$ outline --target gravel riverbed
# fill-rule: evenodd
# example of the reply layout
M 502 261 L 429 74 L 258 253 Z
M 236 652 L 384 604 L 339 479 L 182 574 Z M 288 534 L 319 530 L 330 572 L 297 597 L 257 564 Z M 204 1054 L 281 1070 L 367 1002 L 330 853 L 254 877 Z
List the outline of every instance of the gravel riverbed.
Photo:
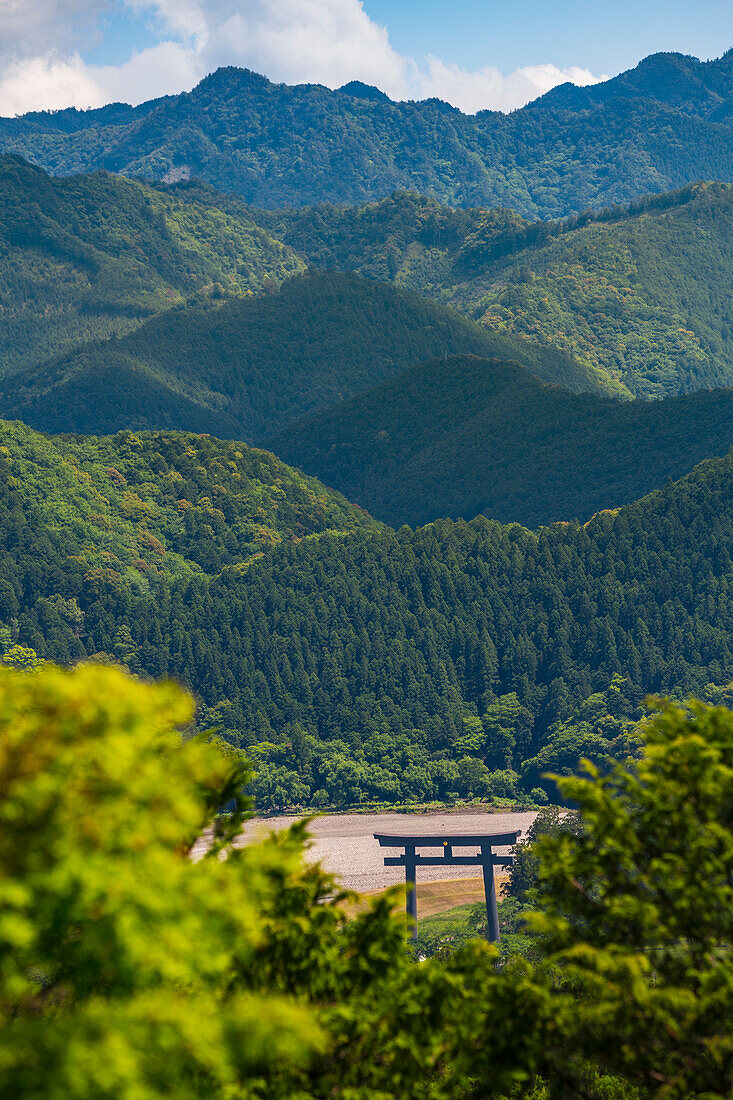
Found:
M 398 813 L 352 814 L 325 815 L 314 820 L 309 826 L 314 840 L 308 858 L 322 863 L 325 868 L 336 876 L 344 888 L 363 893 L 377 891 L 405 880 L 402 867 L 384 867 L 383 858 L 387 850 L 380 847 L 373 834 L 382 833 L 402 835 L 416 833 L 433 835 L 448 832 L 452 834 L 497 834 L 520 829 L 524 835 L 537 814 L 532 811 L 505 813 L 493 813 L 483 810 L 454 812 L 444 811 L 412 814 Z M 286 828 L 294 821 L 293 817 L 255 818 L 248 822 L 236 845 L 247 844 L 271 830 Z M 466 878 L 476 874 L 476 867 L 442 867 L 419 868 L 419 881 L 435 881 Z M 508 854 L 509 848 L 497 848 L 498 854 Z

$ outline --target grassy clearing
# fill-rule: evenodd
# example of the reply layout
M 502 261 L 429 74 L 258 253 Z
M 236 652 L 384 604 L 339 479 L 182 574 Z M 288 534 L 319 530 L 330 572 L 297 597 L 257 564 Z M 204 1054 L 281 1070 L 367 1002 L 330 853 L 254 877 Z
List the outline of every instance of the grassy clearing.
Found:
M 437 915 L 460 908 L 469 908 L 476 903 L 484 901 L 484 889 L 482 876 L 461 879 L 455 879 L 418 883 L 418 914 L 419 920 L 431 918 Z M 381 890 L 368 894 L 361 895 L 363 899 L 354 906 L 354 913 L 363 912 L 367 907 L 371 898 L 386 891 Z M 496 885 L 501 898 L 504 886 L 508 879 L 508 875 L 496 875 Z

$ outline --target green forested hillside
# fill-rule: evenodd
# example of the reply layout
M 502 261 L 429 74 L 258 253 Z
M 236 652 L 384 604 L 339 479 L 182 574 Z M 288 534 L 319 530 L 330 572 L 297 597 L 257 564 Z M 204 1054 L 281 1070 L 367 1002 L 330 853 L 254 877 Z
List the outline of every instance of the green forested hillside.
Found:
M 238 331 L 250 317 L 246 307 L 227 306 L 213 338 L 210 299 L 261 291 L 310 266 L 348 271 L 413 290 L 452 306 L 494 333 L 511 337 L 515 346 L 481 344 L 476 332 L 445 350 L 517 358 L 539 376 L 570 388 L 623 396 L 657 397 L 733 383 L 733 186 L 709 183 L 558 223 L 530 222 L 507 210 L 452 211 L 409 192 L 357 208 L 326 206 L 281 212 L 254 211 L 198 185 L 158 189 L 101 173 L 56 181 L 12 156 L 0 159 L 0 304 L 5 324 L 0 373 L 25 373 L 2 411 L 51 429 L 112 431 L 125 426 L 174 426 L 238 436 L 275 430 L 283 420 L 254 427 L 228 394 L 227 358 L 237 380 L 248 339 Z M 435 324 L 422 305 L 412 318 L 414 351 L 404 358 L 390 346 L 383 351 L 384 370 L 367 370 L 359 386 L 333 381 L 313 403 L 297 402 L 295 417 L 390 376 L 397 369 L 444 350 L 416 333 Z M 317 341 L 309 339 L 304 353 L 282 329 L 277 306 L 252 306 L 264 317 L 274 310 L 263 337 L 279 356 L 283 340 L 305 365 Z M 95 396 L 107 390 L 129 394 L 128 410 L 99 408 L 98 420 L 73 419 L 73 410 L 95 408 Z M 189 303 L 193 311 L 147 326 L 139 338 L 112 342 L 152 315 Z M 55 361 L 91 340 L 108 342 L 64 363 Z M 406 330 L 408 320 L 384 317 L 378 323 Z M 518 350 L 528 340 L 558 353 Z M 353 307 L 353 290 L 344 282 L 345 308 Z M 171 349 L 171 340 L 181 345 L 180 363 Z M 343 307 L 329 302 L 328 311 L 340 315 Z M 320 363 L 316 375 L 335 370 Z M 201 328 L 200 347 L 191 334 Z
M 578 225 L 529 226 L 513 240 L 498 242 L 479 225 L 461 257 L 475 278 L 458 289 L 454 301 L 492 326 L 562 348 L 623 384 L 636 396 L 655 397 L 733 383 L 733 186 L 701 183 L 674 195 Z
M 733 455 L 701 464 L 686 478 L 614 513 L 601 513 L 586 524 L 556 524 L 537 533 L 480 518 L 468 524 L 443 521 L 416 531 L 366 530 L 283 543 L 244 569 L 235 560 L 254 556 L 251 536 L 227 546 L 226 496 L 213 490 L 225 482 L 203 448 L 229 455 L 238 447 L 174 435 L 171 448 L 186 449 L 174 464 L 159 437 L 142 437 L 143 464 L 130 434 L 102 442 L 46 441 L 23 428 L 10 427 L 0 492 L 1 615 L 18 643 L 65 662 L 94 653 L 109 653 L 141 672 L 179 677 L 202 699 L 201 725 L 217 725 L 226 738 L 249 747 L 259 763 L 258 795 L 264 805 L 328 801 L 344 804 L 369 798 L 438 797 L 481 793 L 510 794 L 538 786 L 545 769 L 573 767 L 582 752 L 597 758 L 626 750 L 639 701 L 647 691 L 687 693 L 730 681 L 733 667 L 733 563 Z M 125 570 L 103 527 L 90 517 L 93 502 L 51 507 L 45 468 L 55 447 L 91 452 L 103 446 L 105 467 L 96 475 L 100 496 L 109 498 L 109 460 L 129 483 L 132 531 L 164 542 L 166 527 L 140 518 L 141 502 L 156 501 L 166 476 L 157 474 L 152 447 L 183 479 L 179 549 L 196 562 L 186 516 L 203 523 L 202 553 L 209 551 L 220 518 L 223 549 L 195 570 L 154 570 L 155 547 Z M 363 516 L 338 503 L 338 511 L 311 521 L 310 530 L 364 524 Z M 92 471 L 76 460 L 64 477 L 84 485 Z M 33 480 L 23 468 L 27 451 L 36 455 Z M 176 486 L 165 515 L 177 515 Z M 114 559 L 96 565 L 100 546 Z
M 311 210 L 256 214 L 262 225 L 314 265 L 350 269 L 398 283 L 445 301 L 495 330 L 528 337 L 533 341 L 565 350 L 614 391 L 625 396 L 656 397 L 733 384 L 733 187 L 709 182 L 593 215 L 587 214 L 558 223 L 528 222 L 507 210 L 453 212 L 415 195 L 398 194 L 381 202 L 351 209 L 323 206 Z
M 488 215 L 486 209 L 453 209 L 413 190 L 401 190 L 377 201 L 352 205 L 319 204 L 303 208 L 279 210 L 252 209 L 252 216 L 271 234 L 291 247 L 315 267 L 355 271 L 366 276 L 409 286 L 422 292 L 444 292 L 456 280 L 452 273 L 458 256 L 467 238 L 474 233 Z M 506 212 L 508 223 L 523 226 L 527 223 L 523 217 Z M 198 190 L 189 186 L 180 193 L 196 195 Z
M 64 598 L 74 601 L 77 584 L 105 587 L 105 582 L 117 583 L 138 594 L 159 591 L 171 578 L 213 572 L 227 565 L 245 566 L 284 540 L 294 540 L 331 530 L 342 531 L 378 525 L 359 509 L 316 481 L 293 470 L 269 453 L 235 443 L 181 433 L 120 433 L 113 437 L 46 437 L 19 423 L 0 422 L 0 458 L 8 550 L 15 563 L 2 571 L 2 619 L 18 611 L 15 595 L 24 600 L 60 582 L 66 590 L 46 593 L 51 599 L 43 619 L 53 629 L 59 614 L 64 619 Z M 23 528 L 37 533 L 33 546 L 18 545 L 10 531 L 24 515 Z M 17 568 L 28 572 L 29 584 L 16 591 Z M 69 589 L 67 581 L 73 573 L 78 578 Z M 67 659 L 80 649 L 76 641 Z
M 188 196 L 184 203 L 166 191 L 102 173 L 57 180 L 12 155 L 0 157 L 0 313 L 3 325 L 0 352 L 0 375 L 37 364 L 82 343 L 128 332 L 148 317 L 182 302 L 189 296 L 216 283 L 235 295 L 259 291 L 268 280 L 278 281 L 304 268 L 303 261 L 253 223 L 243 208 L 230 203 L 226 210 Z
M 588 368 L 578 366 L 567 354 L 482 329 L 459 314 L 406 290 L 349 275 L 332 273 L 298 278 L 283 284 L 279 293 L 229 300 L 213 297 L 166 312 L 124 337 L 92 345 L 45 366 L 0 381 L 0 413 L 48 431 L 112 432 L 126 428 L 178 428 L 258 441 L 299 418 L 363 390 L 428 357 L 465 353 L 514 357 L 539 375 L 582 390 L 594 385 Z
M 21 154 L 55 173 L 101 168 L 156 180 L 195 177 L 262 207 L 289 207 L 326 201 L 353 203 L 383 197 L 397 188 L 415 189 L 451 206 L 508 206 L 530 217 L 560 217 L 577 210 L 629 201 L 643 193 L 665 191 L 698 179 L 733 179 L 730 98 L 733 93 L 733 64 L 730 54 L 708 63 L 678 54 L 654 54 L 631 71 L 592 89 L 559 88 L 511 115 L 488 110 L 467 116 L 442 101 L 393 102 L 375 90 L 353 83 L 335 92 L 318 85 L 286 86 L 246 70 L 226 68 L 211 74 L 189 93 L 156 100 L 136 108 L 114 105 L 89 112 L 70 110 L 0 120 L 0 149 Z
M 363 394 L 320 413 L 272 437 L 267 444 L 275 453 L 333 486 L 388 524 L 417 526 L 443 516 L 470 519 L 481 512 L 499 520 L 534 527 L 558 520 L 583 519 L 602 509 L 618 507 L 682 475 L 704 458 L 725 454 L 733 444 L 733 390 L 711 391 L 654 402 L 620 402 L 588 394 L 575 395 L 537 380 L 515 364 L 464 356 L 420 365 Z

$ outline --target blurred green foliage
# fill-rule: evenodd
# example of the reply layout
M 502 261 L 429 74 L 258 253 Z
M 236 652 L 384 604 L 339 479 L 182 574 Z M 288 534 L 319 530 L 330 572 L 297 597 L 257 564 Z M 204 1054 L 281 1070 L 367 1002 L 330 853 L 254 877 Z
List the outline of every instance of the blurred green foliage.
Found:
M 657 714 L 643 728 L 644 751 L 637 763 L 620 764 L 604 777 L 590 764 L 585 777 L 560 779 L 561 794 L 578 807 L 582 827 L 575 831 L 561 830 L 538 841 L 540 891 L 531 924 L 541 937 L 543 951 L 572 994 L 568 1021 L 575 1038 L 575 1049 L 563 1064 L 568 1080 L 583 1080 L 585 1059 L 629 1079 L 642 1093 L 672 1098 L 728 1096 L 733 1085 L 733 949 L 730 925 L 733 897 L 733 717 L 730 711 L 693 702 L 683 708 L 659 701 Z
M 535 899 L 533 952 L 525 959 L 518 936 L 499 967 L 497 951 L 476 939 L 417 963 L 404 943 L 405 921 L 390 914 L 400 891 L 387 892 L 349 920 L 338 885 L 318 866 L 304 862 L 306 823 L 244 847 L 230 847 L 243 818 L 215 812 L 242 785 L 242 767 L 217 743 L 180 739 L 174 728 L 191 719 L 192 702 L 173 685 L 142 685 L 115 669 L 84 666 L 71 673 L 48 666 L 32 674 L 0 673 L 0 1093 L 72 1100 L 198 1096 L 213 1100 L 369 1100 L 398 1096 L 411 1100 L 613 1100 L 720 1100 L 730 1094 L 732 982 L 730 927 L 732 844 L 733 714 L 719 708 L 667 706 L 645 726 L 642 759 L 607 776 L 563 781 L 563 790 L 579 804 L 581 827 L 536 841 L 542 887 Z
M 304 1060 L 323 1045 L 323 1033 L 309 1013 L 272 989 L 265 996 L 231 977 L 254 966 L 264 938 L 263 911 L 274 908 L 278 877 L 299 874 L 296 846 L 274 845 L 221 862 L 216 855 L 240 819 L 225 820 L 210 856 L 194 864 L 189 858 L 191 847 L 222 801 L 241 786 L 242 770 L 215 748 L 192 740 L 183 745 L 173 729 L 191 718 L 192 703 L 173 685 L 142 686 L 115 669 L 85 667 L 71 674 L 50 667 L 30 676 L 5 672 L 0 677 L 0 865 L 2 869 L 0 892 L 0 1093 L 60 1098 L 249 1095 L 230 1091 L 273 1064 Z

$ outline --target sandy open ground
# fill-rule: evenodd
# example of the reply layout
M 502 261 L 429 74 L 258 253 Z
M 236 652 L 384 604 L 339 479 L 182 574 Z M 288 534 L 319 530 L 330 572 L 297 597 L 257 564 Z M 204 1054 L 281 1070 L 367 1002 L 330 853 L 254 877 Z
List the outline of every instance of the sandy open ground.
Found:
M 373 892 L 404 881 L 404 870 L 400 867 L 384 867 L 383 858 L 387 851 L 381 848 L 373 836 L 375 832 L 401 835 L 420 833 L 432 835 L 447 832 L 454 834 L 498 834 L 520 829 L 524 834 L 536 816 L 535 812 L 499 813 L 460 811 L 455 813 L 446 810 L 438 813 L 412 814 L 390 813 L 368 814 L 339 814 L 323 816 L 312 822 L 313 845 L 308 858 L 320 861 L 327 870 L 334 874 L 345 888 L 361 892 Z M 293 817 L 252 819 L 248 822 L 243 835 L 236 843 L 245 844 L 271 830 L 285 828 L 293 822 Z M 472 867 L 438 867 L 418 868 L 419 882 L 465 879 L 476 874 Z M 508 854 L 509 848 L 497 848 L 498 854 Z

